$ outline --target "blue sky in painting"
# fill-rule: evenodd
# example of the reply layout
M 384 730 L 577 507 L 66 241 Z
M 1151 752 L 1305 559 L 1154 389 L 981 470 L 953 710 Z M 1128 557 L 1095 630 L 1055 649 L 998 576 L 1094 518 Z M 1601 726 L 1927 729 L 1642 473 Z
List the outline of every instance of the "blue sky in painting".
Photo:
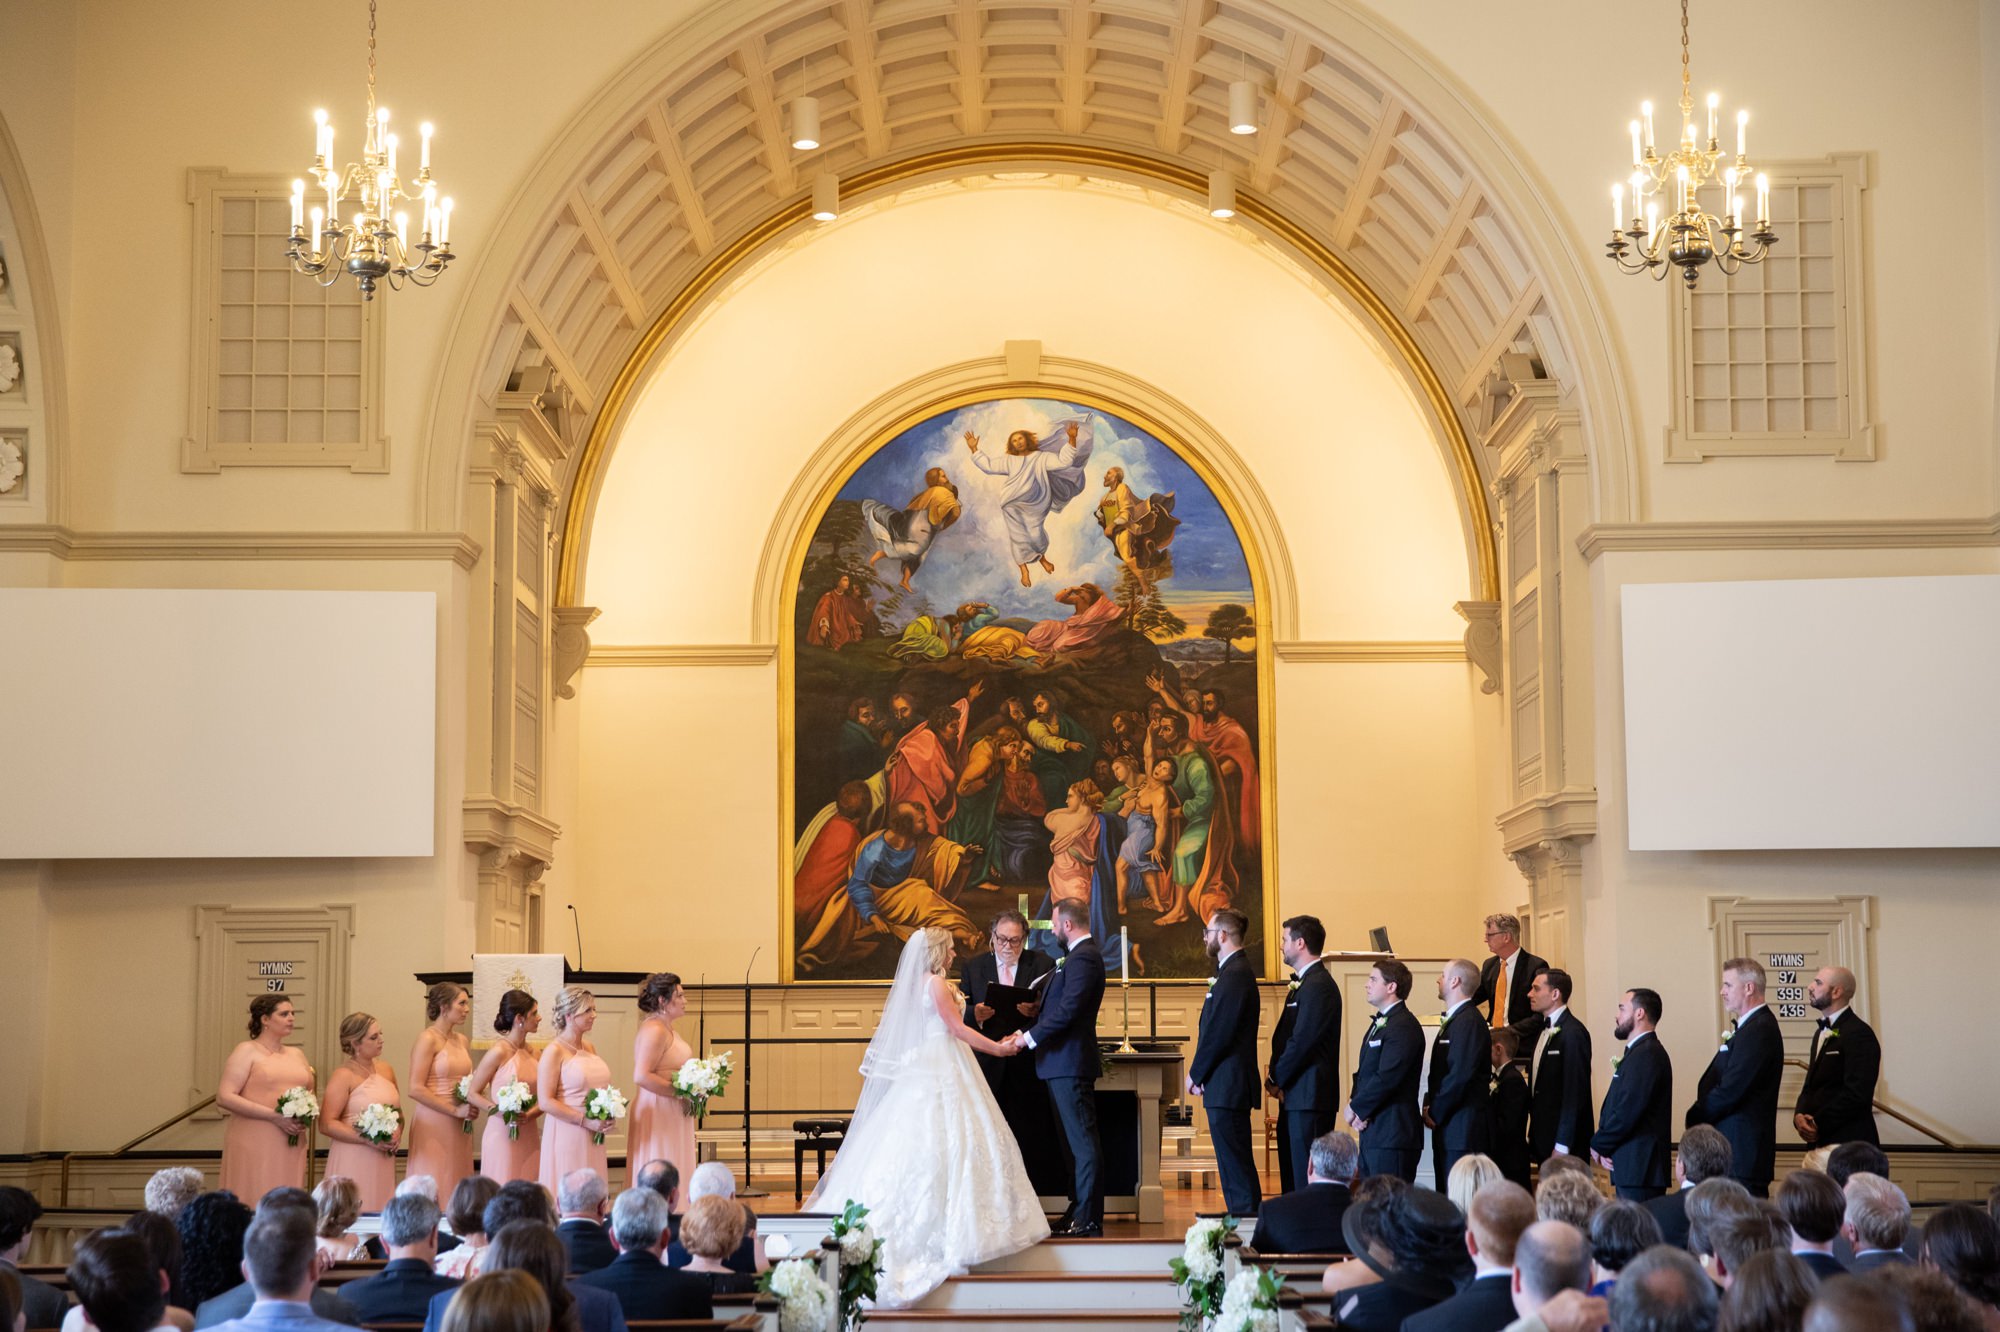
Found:
M 913 585 L 940 612 L 964 601 L 988 601 L 1003 615 L 1042 619 L 1068 613 L 1052 599 L 1060 588 L 1091 580 L 1111 592 L 1119 576 L 1115 555 L 1093 518 L 1107 467 L 1121 465 L 1136 496 L 1173 492 L 1181 525 L 1172 543 L 1175 575 L 1160 586 L 1164 599 L 1198 632 L 1208 610 L 1225 600 L 1251 605 L 1251 581 L 1240 542 L 1214 495 L 1185 461 L 1143 429 L 1112 414 L 1056 400 L 1008 399 L 968 406 L 935 416 L 899 434 L 860 466 L 838 493 L 842 500 L 874 499 L 898 508 L 922 490 L 927 468 L 942 466 L 959 490 L 964 516 L 936 539 Z M 1094 440 L 1084 491 L 1048 520 L 1053 576 L 1033 568 L 1034 587 L 1022 589 L 1009 550 L 997 499 L 1003 480 L 974 468 L 962 437 L 968 429 L 979 435 L 982 454 L 1001 455 L 1009 431 L 1026 428 L 1042 436 L 1072 417 L 1088 421 Z M 885 561 L 880 575 L 893 582 L 899 571 Z

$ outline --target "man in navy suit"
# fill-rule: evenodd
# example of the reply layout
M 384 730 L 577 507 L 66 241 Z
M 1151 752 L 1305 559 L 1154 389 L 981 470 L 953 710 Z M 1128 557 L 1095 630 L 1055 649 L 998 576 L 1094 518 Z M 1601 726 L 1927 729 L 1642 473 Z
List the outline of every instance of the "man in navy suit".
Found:
M 1642 1203 L 1663 1195 L 1670 1177 L 1672 1073 L 1670 1057 L 1655 1033 L 1663 1009 L 1660 995 L 1651 989 L 1640 988 L 1627 991 L 1618 1005 L 1614 1037 L 1626 1043 L 1623 1055 L 1614 1057 L 1611 1082 L 1604 1099 L 1597 1130 L 1590 1143 L 1592 1159 L 1607 1168 L 1619 1198 Z
M 393 1197 L 384 1207 L 381 1216 L 382 1233 L 390 1259 L 379 1274 L 344 1284 L 341 1294 L 356 1308 L 364 1322 L 423 1322 L 430 1300 L 440 1292 L 458 1287 L 459 1281 L 434 1272 L 440 1211 L 434 1202 L 418 1193 Z
M 568 1253 L 569 1273 L 575 1276 L 598 1270 L 610 1264 L 617 1254 L 605 1229 L 607 1191 L 606 1182 L 593 1168 L 581 1167 L 564 1174 L 558 1181 L 557 1200 L 561 1218 L 556 1230 Z
M 1840 1236 L 1845 1217 L 1846 1199 L 1842 1187 L 1821 1171 L 1800 1169 L 1790 1172 L 1778 1188 L 1775 1201 L 1779 1212 L 1792 1232 L 1790 1249 L 1820 1280 L 1845 1273 L 1847 1269 L 1833 1254 L 1834 1241 Z
M 1096 1023 L 1106 980 L 1100 947 L 1090 935 L 1086 904 L 1067 898 L 1052 908 L 1052 932 L 1066 952 L 1047 984 L 1041 1014 L 1032 1028 L 1009 1039 L 1013 1047 L 1034 1050 L 1036 1072 L 1045 1082 L 1069 1147 L 1073 1168 L 1069 1220 L 1054 1233 L 1071 1237 L 1102 1236 L 1103 1201 L 1099 1179 L 1099 1155 L 1095 1087 L 1101 1066 Z
M 1343 1231 L 1343 1219 L 1352 1201 L 1350 1187 L 1358 1166 L 1358 1145 L 1353 1137 L 1337 1129 L 1324 1134 L 1312 1144 L 1307 1181 L 1303 1187 L 1263 1201 L 1257 1216 L 1252 1242 L 1259 1254 L 1344 1254 L 1349 1251 Z
M 1404 1332 L 1499 1332 L 1517 1320 L 1512 1280 L 1517 1247 L 1523 1234 L 1537 1221 L 1536 1203 L 1526 1189 L 1505 1179 L 1484 1184 L 1472 1197 L 1467 1217 L 1467 1247 L 1474 1261 L 1474 1277 L 1456 1295 L 1431 1309 L 1409 1316 L 1403 1324 Z
M 1038 985 L 1056 964 L 1045 952 L 1024 946 L 1030 933 L 1025 915 L 1011 908 L 996 916 L 988 931 L 993 951 L 970 957 L 961 966 L 960 981 L 966 996 L 964 1020 L 995 1041 L 1030 1027 L 1040 1011 L 1040 1000 L 1014 1005 L 1015 1011 L 999 1011 L 988 1000 L 990 988 L 997 984 L 1026 988 Z M 975 1053 L 976 1060 L 1019 1147 L 1032 1186 L 1038 1194 L 1051 1195 L 1065 1190 L 1070 1173 L 1057 1143 L 1057 1131 L 1047 1092 L 1029 1061 Z
M 1735 1019 L 1699 1083 L 1697 1097 L 1685 1115 L 1685 1125 L 1712 1124 L 1729 1141 L 1732 1151 L 1731 1175 L 1759 1199 L 1766 1196 L 1775 1172 L 1775 1127 L 1783 1058 L 1783 1039 L 1777 1020 L 1765 1004 L 1765 968 L 1754 959 L 1739 956 L 1724 963 L 1721 995 L 1724 1007 Z
M 1360 1137 L 1360 1175 L 1393 1174 L 1413 1184 L 1422 1149 L 1422 1128 L 1417 1095 L 1424 1070 L 1424 1039 L 1420 1023 L 1408 1010 L 1406 999 L 1413 978 L 1407 965 L 1391 959 L 1376 963 L 1364 984 L 1364 997 L 1377 1014 L 1364 1037 L 1346 1115 Z
M 1579 1017 L 1568 1009 L 1574 983 L 1566 971 L 1546 967 L 1534 976 L 1529 993 L 1530 1004 L 1544 1019 L 1543 1029 L 1536 1033 L 1529 1061 L 1530 1112 L 1529 1131 L 1529 1158 L 1537 1165 L 1557 1152 L 1582 1156 L 1589 1150 L 1594 1120 L 1591 1075 L 1592 1046 L 1589 1032 Z
M 666 1201 L 651 1189 L 633 1188 L 621 1193 L 612 1212 L 612 1233 L 620 1253 L 610 1265 L 574 1279 L 577 1286 L 606 1290 L 617 1298 L 628 1323 L 637 1320 L 704 1319 L 712 1317 L 711 1286 L 703 1277 L 670 1268 L 661 1261 L 661 1252 L 669 1238 L 669 1209 Z
M 1436 1191 L 1444 1192 L 1451 1166 L 1467 1154 L 1487 1152 L 1492 1137 L 1489 1107 L 1491 1031 L 1473 999 L 1478 983 L 1478 970 L 1469 959 L 1455 959 L 1446 964 L 1437 981 L 1439 999 L 1446 1004 L 1444 1020 L 1432 1047 L 1424 1106 L 1424 1121 L 1431 1129 Z
M 1881 1045 L 1872 1027 L 1851 1010 L 1856 988 L 1854 973 L 1843 967 L 1821 967 L 1808 990 L 1809 1003 L 1822 1014 L 1812 1041 L 1808 1071 L 1794 1108 L 1794 1126 L 1804 1141 L 1815 1146 L 1857 1141 L 1880 1144 L 1872 1104 L 1881 1066 Z
M 1248 919 L 1234 910 L 1223 908 L 1213 912 L 1204 934 L 1204 944 L 1218 965 L 1200 1010 L 1198 1040 L 1186 1074 L 1186 1092 L 1203 1100 L 1216 1153 L 1218 1173 L 1225 1205 L 1232 1216 L 1255 1216 L 1261 1201 L 1261 1187 L 1251 1142 L 1250 1107 L 1261 1104 L 1262 1092 L 1257 1063 L 1257 1030 L 1260 1008 L 1256 971 L 1242 945 Z
M 1913 1260 L 1902 1250 L 1910 1229 L 1911 1208 L 1903 1189 L 1881 1176 L 1864 1171 L 1850 1175 L 1844 1186 L 1845 1206 L 1842 1233 L 1852 1247 L 1853 1257 L 1847 1267 L 1858 1275 L 1882 1266 L 1909 1265 Z
M 314 1315 L 309 1302 L 316 1281 L 315 1256 L 317 1251 L 314 1214 L 302 1208 L 283 1206 L 260 1211 L 245 1236 L 243 1265 L 256 1299 L 245 1316 L 214 1325 L 230 1332 L 347 1332 L 346 1326 Z
M 1271 1039 L 1271 1057 L 1264 1090 L 1279 1099 L 1277 1126 L 1281 1190 L 1286 1193 L 1302 1186 L 1308 1176 L 1311 1145 L 1338 1125 L 1338 1059 L 1342 1006 L 1342 994 L 1321 959 L 1326 932 L 1318 918 L 1301 914 L 1282 922 L 1281 955 L 1294 974 Z

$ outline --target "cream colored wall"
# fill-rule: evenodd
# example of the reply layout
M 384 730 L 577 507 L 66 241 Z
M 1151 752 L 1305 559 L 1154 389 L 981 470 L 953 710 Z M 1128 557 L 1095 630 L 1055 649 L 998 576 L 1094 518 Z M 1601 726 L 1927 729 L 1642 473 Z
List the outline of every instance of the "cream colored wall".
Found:
M 1983 1071 L 2000 1059 L 2000 1033 L 1975 1017 L 1956 1018 L 1963 978 L 1982 975 L 1990 964 L 1991 942 L 2000 932 L 2000 850 L 1827 851 L 1670 853 L 1626 851 L 1621 638 L 1616 604 L 1625 584 L 1689 580 L 1990 573 L 2000 566 L 1993 550 L 1738 552 L 1606 554 L 1593 567 L 1593 592 L 1601 609 L 1596 628 L 1599 834 L 1587 853 L 1596 868 L 1587 915 L 1588 961 L 1578 1005 L 1595 1030 L 1605 1031 L 1622 988 L 1641 984 L 1661 991 L 1667 1009 L 1661 1031 L 1675 1062 L 1677 1103 L 1689 1102 L 1721 1028 L 1715 946 L 1707 922 L 1709 897 L 1819 898 L 1863 894 L 1877 898 L 1871 967 L 1877 1010 L 1862 1006 L 1886 1047 L 1880 1097 L 1962 1142 L 2000 1143 L 2000 1112 Z M 1924 1141 L 1883 1116 L 1879 1125 L 1891 1141 Z M 1855 678 L 1851 706 L 1866 710 L 1874 683 Z M 1599 1087 L 1608 1081 L 1609 1068 L 1598 1068 Z

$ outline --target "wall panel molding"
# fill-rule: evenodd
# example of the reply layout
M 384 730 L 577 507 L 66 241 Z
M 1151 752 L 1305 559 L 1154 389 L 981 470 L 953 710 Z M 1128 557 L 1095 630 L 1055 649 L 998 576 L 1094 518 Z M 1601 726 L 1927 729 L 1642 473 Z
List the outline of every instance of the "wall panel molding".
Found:
M 0 553 L 39 553 L 65 560 L 178 561 L 375 560 L 449 560 L 460 568 L 471 569 L 480 555 L 480 543 L 461 533 L 423 532 L 89 532 L 51 523 L 0 527 Z
M 1633 523 L 1599 523 L 1586 526 L 1577 538 L 1577 547 L 1586 561 L 1594 561 L 1601 553 L 1631 551 L 1798 549 L 1965 548 L 2000 546 L 2000 511 L 1984 517 L 1951 518 L 1776 521 L 1760 522 L 1727 520 Z

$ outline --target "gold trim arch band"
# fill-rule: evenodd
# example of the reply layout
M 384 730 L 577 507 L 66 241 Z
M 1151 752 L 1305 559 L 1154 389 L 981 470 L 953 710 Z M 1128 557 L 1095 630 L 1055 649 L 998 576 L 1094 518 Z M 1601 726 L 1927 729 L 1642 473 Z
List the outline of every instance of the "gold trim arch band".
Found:
M 715 255 L 654 320 L 617 373 L 595 415 L 567 485 L 556 585 L 558 606 L 578 605 L 599 488 L 626 415 L 659 359 L 670 354 L 677 338 L 738 272 L 787 235 L 810 224 L 810 200 L 800 199 L 782 208 Z M 1476 600 L 1499 599 L 1499 565 L 1485 488 L 1470 442 L 1442 380 L 1418 344 L 1381 297 L 1330 248 L 1275 207 L 1246 191 L 1239 193 L 1237 222 L 1255 226 L 1309 264 L 1334 293 L 1364 317 L 1417 391 L 1448 458 L 1468 548 L 1468 590 Z M 843 181 L 844 198 L 857 201 L 927 180 L 1007 169 L 1081 168 L 1164 186 L 1190 199 L 1205 197 L 1206 176 L 1188 167 L 1134 154 L 1081 144 L 975 144 L 931 153 L 874 168 Z M 774 623 L 765 571 L 760 570 L 757 615 L 759 643 Z M 784 531 L 784 513 L 803 523 L 789 496 L 775 531 Z M 1027 387 L 1047 392 L 1056 381 L 1038 379 Z

